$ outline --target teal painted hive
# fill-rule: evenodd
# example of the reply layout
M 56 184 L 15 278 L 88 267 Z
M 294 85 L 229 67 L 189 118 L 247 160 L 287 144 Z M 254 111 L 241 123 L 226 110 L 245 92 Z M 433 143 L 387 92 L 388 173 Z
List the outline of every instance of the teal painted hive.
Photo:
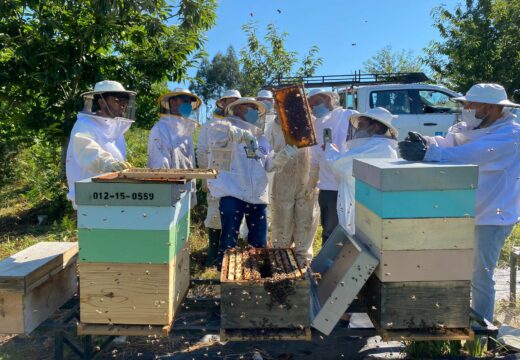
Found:
M 95 263 L 124 263 L 169 264 L 184 247 L 189 237 L 190 215 L 190 184 L 136 183 L 91 182 L 89 179 L 76 183 L 76 202 L 78 210 L 79 261 Z

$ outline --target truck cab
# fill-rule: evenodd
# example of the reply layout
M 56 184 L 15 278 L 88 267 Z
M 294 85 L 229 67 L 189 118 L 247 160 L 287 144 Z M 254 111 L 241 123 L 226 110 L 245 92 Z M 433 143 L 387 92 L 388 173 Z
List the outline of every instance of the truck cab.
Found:
M 384 107 L 397 117 L 393 122 L 399 132 L 399 140 L 405 139 L 409 131 L 415 131 L 428 136 L 445 136 L 450 126 L 459 120 L 461 109 L 459 104 L 450 99 L 460 96 L 460 94 L 442 86 L 426 84 L 384 84 L 376 85 L 355 86 L 338 90 L 343 107 L 363 112 L 375 107 Z

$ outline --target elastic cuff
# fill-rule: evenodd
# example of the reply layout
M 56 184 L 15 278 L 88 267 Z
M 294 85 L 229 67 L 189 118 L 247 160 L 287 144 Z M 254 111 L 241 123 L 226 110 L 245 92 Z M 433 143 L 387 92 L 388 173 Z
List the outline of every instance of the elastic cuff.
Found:
M 427 149 L 423 161 L 430 162 L 441 162 L 442 152 L 441 148 L 435 145 L 430 145 Z

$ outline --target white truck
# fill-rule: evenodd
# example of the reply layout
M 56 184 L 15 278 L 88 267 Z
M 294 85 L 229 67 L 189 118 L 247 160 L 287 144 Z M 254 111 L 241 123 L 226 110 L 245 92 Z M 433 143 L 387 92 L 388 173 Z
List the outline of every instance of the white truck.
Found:
M 419 84 L 397 84 L 390 84 L 355 86 L 342 89 L 338 91 L 343 107 L 350 108 L 362 112 L 375 107 L 384 107 L 397 117 L 393 123 L 399 131 L 399 140 L 405 139 L 409 131 L 415 131 L 428 136 L 445 135 L 449 127 L 459 120 L 461 109 L 460 105 L 450 99 L 462 95 L 458 93 L 439 85 Z

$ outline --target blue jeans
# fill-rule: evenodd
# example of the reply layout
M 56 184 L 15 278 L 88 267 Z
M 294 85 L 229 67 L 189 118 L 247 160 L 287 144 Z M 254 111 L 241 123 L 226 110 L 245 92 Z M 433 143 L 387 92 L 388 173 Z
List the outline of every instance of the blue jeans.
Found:
M 500 253 L 506 239 L 510 234 L 514 225 L 503 226 L 481 225 L 475 226 L 475 237 L 472 280 L 472 308 L 479 314 L 490 321 L 493 320 L 495 297 L 495 284 L 494 271 L 497 265 Z
M 236 198 L 227 196 L 229 197 L 221 197 L 219 206 L 221 222 L 222 227 L 218 255 L 218 270 L 220 271 L 222 264 L 223 256 L 226 249 L 235 247 L 238 239 L 240 225 L 244 216 L 248 229 L 248 244 L 257 248 L 264 248 L 267 244 L 267 204 L 251 204 Z
M 323 246 L 333 231 L 339 224 L 337 209 L 337 203 L 338 191 L 324 190 L 319 191 L 318 201 L 320 209 L 320 219 L 322 227 L 322 246 Z

